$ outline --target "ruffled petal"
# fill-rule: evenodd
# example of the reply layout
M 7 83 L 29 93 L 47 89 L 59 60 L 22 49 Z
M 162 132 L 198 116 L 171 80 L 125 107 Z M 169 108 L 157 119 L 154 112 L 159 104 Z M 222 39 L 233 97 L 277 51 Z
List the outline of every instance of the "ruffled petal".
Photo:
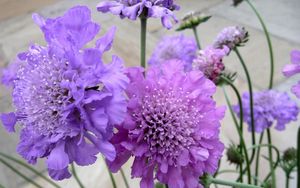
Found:
M 295 64 L 300 64 L 300 50 L 293 50 L 291 53 L 291 62 Z
M 93 145 L 85 142 L 85 140 L 83 140 L 80 142 L 79 138 L 74 138 L 76 139 L 70 139 L 70 140 L 66 142 L 66 150 L 69 156 L 69 158 L 76 162 L 76 164 L 83 166 L 94 164 L 97 159 L 96 155 L 99 153 L 98 149 Z
M 65 151 L 65 142 L 61 141 L 61 142 L 56 145 L 56 146 L 51 152 L 47 160 L 47 165 L 49 169 L 57 170 L 61 170 L 66 168 L 68 166 L 69 162 L 69 158 L 66 152 Z
M 294 75 L 300 72 L 300 64 L 287 64 L 289 65 L 285 65 L 282 71 L 284 75 L 284 76 L 289 77 Z
M 16 117 L 15 113 L 11 112 L 13 113 L 2 114 L 1 113 L 0 118 L 5 128 L 8 132 L 15 132 L 15 126 L 17 121 L 17 117 Z
M 61 170 L 57 170 L 51 169 L 48 168 L 48 172 L 50 177 L 55 180 L 59 181 L 60 180 L 67 179 L 71 177 L 71 175 L 68 169 L 69 168 L 65 168 Z
M 96 44 L 96 48 L 100 50 L 99 51 L 103 53 L 104 52 L 110 50 L 112 46 L 114 37 L 116 31 L 116 27 L 112 27 L 106 34 L 99 39 L 97 40 Z

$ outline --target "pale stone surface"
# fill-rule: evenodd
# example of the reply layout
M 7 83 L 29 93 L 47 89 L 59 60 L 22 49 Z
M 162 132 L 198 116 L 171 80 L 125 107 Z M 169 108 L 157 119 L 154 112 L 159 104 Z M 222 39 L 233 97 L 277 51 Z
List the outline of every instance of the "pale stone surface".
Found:
M 89 6 L 93 11 L 93 18 L 102 24 L 101 36 L 113 25 L 117 25 L 117 31 L 114 45 L 111 51 L 104 56 L 105 61 L 109 62 L 112 54 L 116 54 L 121 57 L 128 66 L 134 66 L 139 64 L 139 21 L 133 22 L 127 19 L 121 20 L 117 17 L 107 14 L 96 13 L 95 7 L 99 0 L 92 0 L 88 1 L 80 0 L 64 0 L 48 6 L 48 4 L 55 0 L 48 0 L 43 4 L 39 4 L 32 7 L 28 4 L 20 10 L 16 17 L 4 11 L 0 12 L 0 20 L 8 17 L 12 18 L 0 22 L 0 68 L 4 67 L 19 51 L 26 50 L 27 46 L 32 42 L 44 44 L 43 36 L 39 29 L 31 20 L 31 12 L 34 10 L 46 17 L 53 17 L 61 14 L 66 10 L 76 4 L 84 4 Z M 206 46 L 212 43 L 216 35 L 223 27 L 233 25 L 244 25 L 250 34 L 250 40 L 248 44 L 240 50 L 244 57 L 251 74 L 252 80 L 255 86 L 255 90 L 266 88 L 268 84 L 269 72 L 268 73 L 269 62 L 268 51 L 263 33 L 257 20 L 244 2 L 239 8 L 235 9 L 229 6 L 230 1 L 218 0 L 181 0 L 182 11 L 177 13 L 178 17 L 182 17 L 187 11 L 194 9 L 213 15 L 210 21 L 200 26 L 199 31 L 202 45 Z M 284 64 L 289 63 L 289 53 L 291 49 L 300 48 L 300 42 L 295 34 L 300 33 L 299 23 L 298 21 L 300 17 L 297 11 L 298 0 L 291 0 L 287 3 L 283 0 L 279 0 L 273 1 L 269 0 L 259 1 L 255 0 L 255 3 L 263 16 L 265 16 L 272 35 L 275 57 L 276 68 L 274 78 L 274 84 L 278 90 L 283 91 L 289 90 L 290 86 L 296 82 L 299 77 L 288 79 L 283 77 L 280 70 Z M 87 167 L 76 168 L 87 188 L 106 187 L 112 187 L 106 168 L 100 156 L 97 164 Z M 152 51 L 156 44 L 163 35 L 175 33 L 174 29 L 170 31 L 162 28 L 160 20 L 152 19 L 148 24 L 147 57 L 150 57 Z M 281 151 L 291 146 L 295 146 L 296 130 L 297 123 L 291 123 L 285 132 L 281 132 L 273 131 L 273 142 L 278 145 Z M 229 58 L 225 59 L 226 67 L 231 71 L 237 71 L 239 75 L 235 83 L 241 93 L 248 90 L 245 80 L 244 73 L 234 53 L 232 53 Z M 229 112 L 228 111 L 222 123 L 221 136 L 222 141 L 228 146 L 231 141 L 238 142 L 238 137 Z M 15 149 L 18 138 L 17 135 L 8 135 L 1 126 L 0 129 L 0 142 L 1 152 L 10 153 L 17 156 Z M 10 188 L 15 188 L 20 187 L 23 183 L 21 180 L 0 165 L 0 182 Z M 9 112 L 12 108 L 10 102 L 9 91 L 0 85 L 0 112 Z M 226 105 L 222 90 L 219 88 L 217 93 L 214 97 L 219 105 Z M 63 187 L 70 188 L 77 187 L 76 183 L 73 178 L 58 183 Z M 284 187 L 284 177 L 282 171 L 279 170 L 278 177 L 278 187 Z M 233 104 L 236 104 L 236 97 L 229 87 L 226 87 L 229 97 Z M 117 184 L 121 187 L 125 187 L 120 174 L 116 174 L 116 178 Z M 222 168 L 235 168 L 228 164 L 226 157 L 224 157 L 222 163 Z M 130 167 L 131 163 L 127 163 L 124 169 L 128 178 L 130 178 Z M 268 162 L 262 158 L 262 169 L 268 169 Z M 226 179 L 234 179 L 235 175 L 221 175 L 220 177 Z M 248 145 L 250 144 L 250 135 L 245 129 L 245 134 Z M 37 178 L 37 180 L 44 187 L 51 187 L 45 182 Z M 131 187 L 138 187 L 138 179 L 131 182 Z M 44 168 L 43 161 L 41 161 L 38 167 L 42 172 Z M 184 31 L 186 35 L 192 36 L 192 31 Z M 290 187 L 296 187 L 294 179 Z M 276 14 L 283 16 L 273 16 Z M 265 149 L 263 154 L 267 154 Z M 261 173 L 265 175 L 266 171 Z M 33 186 L 27 185 L 28 188 Z
M 290 41 L 300 43 L 300 35 L 299 37 L 300 24 L 299 20 L 300 14 L 300 0 L 253 0 L 251 1 L 255 6 L 257 10 L 258 10 L 265 21 L 271 33 L 276 36 Z M 261 29 L 261 26 L 257 18 L 252 11 L 247 3 L 241 3 L 237 8 L 231 7 L 232 1 L 225 1 L 225 2 L 216 6 L 211 9 L 212 12 L 225 18 L 239 22 L 255 28 Z

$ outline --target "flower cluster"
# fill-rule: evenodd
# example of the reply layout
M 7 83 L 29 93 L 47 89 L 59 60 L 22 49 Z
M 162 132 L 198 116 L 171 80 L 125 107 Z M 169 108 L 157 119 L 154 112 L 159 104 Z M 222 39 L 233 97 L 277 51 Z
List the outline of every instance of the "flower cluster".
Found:
M 148 60 L 149 65 L 161 65 L 166 62 L 171 60 L 175 60 L 182 61 L 185 65 L 185 69 L 187 70 L 191 70 L 193 61 L 196 56 L 197 50 L 197 46 L 196 41 L 192 38 L 185 37 L 184 35 L 179 35 L 177 36 L 173 36 L 165 37 L 159 42 L 151 56 L 149 62 Z
M 178 61 L 170 61 L 159 66 L 151 66 L 145 74 L 141 68 L 129 68 L 128 73 L 131 82 L 126 91 L 129 98 L 128 110 L 128 114 L 124 122 L 117 127 L 118 131 L 112 139 L 118 154 L 116 160 L 108 163 L 112 172 L 116 172 L 131 156 L 135 156 L 132 168 L 132 176 L 142 178 L 140 184 L 142 188 L 153 188 L 155 178 L 172 188 L 181 187 L 195 188 L 199 186 L 199 177 L 205 173 L 213 174 L 218 167 L 218 162 L 222 155 L 224 147 L 219 138 L 220 121 L 224 115 L 224 108 L 217 108 L 212 96 L 215 92 L 216 88 L 214 84 L 204 76 L 202 72 L 196 71 L 185 72 L 183 63 Z
M 120 58 L 113 56 L 110 64 L 102 61 L 103 54 L 111 49 L 116 28 L 112 27 L 104 36 L 97 38 L 101 26 L 92 21 L 90 10 L 84 6 L 76 6 L 67 11 L 63 16 L 52 19 L 46 19 L 37 14 L 33 14 L 33 19 L 43 32 L 47 45 L 31 44 L 27 51 L 18 54 L 14 62 L 3 72 L 2 83 L 12 88 L 12 98 L 15 111 L 0 114 L 0 120 L 8 132 L 15 132 L 16 125 L 20 125 L 20 141 L 17 147 L 18 153 L 31 164 L 35 164 L 41 157 L 45 159 L 50 177 L 57 181 L 72 177 L 68 167 L 74 163 L 81 166 L 94 164 L 99 153 L 105 157 L 109 170 L 116 173 L 133 156 L 131 172 L 132 178 L 141 178 L 140 188 L 153 188 L 156 180 L 170 188 L 197 188 L 208 187 L 212 182 L 234 186 L 238 184 L 225 181 L 218 181 L 212 177 L 218 169 L 224 146 L 220 139 L 220 122 L 225 114 L 225 107 L 218 107 L 213 97 L 216 92 L 216 85 L 228 84 L 239 94 L 233 82 L 236 74 L 225 73 L 224 57 L 230 54 L 231 49 L 238 53 L 237 48 L 248 41 L 248 32 L 242 27 L 235 26 L 226 28 L 221 31 L 212 45 L 200 50 L 196 27 L 210 18 L 210 16 L 203 16 L 198 12 L 191 13 L 183 19 L 178 30 L 193 29 L 196 40 L 181 35 L 166 37 L 159 42 L 148 62 L 150 68 L 135 67 L 125 68 Z M 253 97 L 248 93 L 244 93 L 241 104 L 233 106 L 233 111 L 249 125 L 249 131 L 260 133 L 273 125 L 278 130 L 284 130 L 287 123 L 297 120 L 299 110 L 297 105 L 287 94 L 273 90 L 254 92 Z M 152 17 L 161 19 L 163 26 L 169 29 L 177 20 L 173 12 L 179 9 L 174 0 L 104 0 L 98 4 L 97 10 L 104 13 L 110 12 L 123 18 L 134 20 L 141 17 L 141 65 L 145 67 L 146 31 L 146 19 Z M 240 177 L 243 177 L 243 162 L 247 161 L 247 174 L 250 184 L 251 172 L 246 144 L 243 140 L 243 135 L 239 131 L 240 145 L 231 144 L 227 151 L 228 161 L 240 167 Z M 296 165 L 296 150 L 292 148 L 287 150 L 281 158 L 279 164 L 289 176 Z M 291 54 L 292 64 L 286 65 L 283 71 L 285 77 L 300 73 L 300 51 L 295 50 Z M 300 82 L 291 89 L 300 98 Z M 234 6 L 238 5 L 243 0 L 234 0 Z M 243 60 L 240 60 L 246 73 L 248 73 Z M 264 185 L 270 184 L 271 180 L 263 181 Z M 272 184 L 275 180 L 272 173 Z M 77 176 L 78 184 L 82 186 Z M 250 126 L 254 124 L 254 131 Z M 91 46 L 94 40 L 95 45 Z
M 300 73 L 300 50 L 295 50 L 291 52 L 291 60 L 292 64 L 286 65 L 283 70 L 283 74 L 287 77 L 293 76 L 294 75 L 298 73 Z M 300 97 L 300 80 L 297 84 L 292 87 L 292 91 L 299 99 Z
M 172 27 L 172 21 L 177 22 L 177 20 L 173 12 L 174 10 L 178 10 L 179 6 L 175 4 L 174 4 L 173 0 L 110 0 L 108 1 L 104 1 L 100 2 L 97 6 L 97 10 L 101 12 L 105 13 L 109 12 L 115 15 L 119 15 L 122 18 L 128 18 L 132 20 L 136 20 L 138 16 L 143 16 L 147 18 L 152 17 L 157 18 L 161 18 L 161 23 L 162 21 L 163 26 L 169 29 Z
M 30 163 L 35 164 L 38 158 L 47 158 L 47 164 L 49 175 L 57 181 L 71 176 L 68 170 L 68 165 L 74 162 L 81 166 L 93 164 L 96 160 L 96 155 L 100 152 L 110 161 L 115 160 L 116 152 L 114 147 L 109 141 L 113 133 L 113 125 L 123 122 L 126 112 L 126 99 L 123 92 L 129 81 L 125 74 L 122 62 L 118 57 L 114 56 L 111 63 L 104 65 L 101 59 L 104 52 L 111 48 L 115 28 L 111 29 L 106 35 L 96 41 L 95 48 L 84 48 L 85 44 L 91 41 L 98 33 L 101 26 L 91 21 L 91 14 L 89 8 L 82 6 L 78 6 L 69 10 L 61 17 L 53 19 L 46 19 L 36 14 L 32 15 L 34 20 L 44 33 L 48 46 L 31 45 L 27 51 L 19 54 L 16 63 L 4 72 L 3 82 L 13 87 L 13 101 L 16 111 L 11 113 L 1 115 L 1 119 L 5 127 L 9 132 L 14 132 L 17 121 L 21 126 L 20 142 L 17 149 L 18 153 Z
M 205 76 L 211 80 L 215 83 L 217 83 L 220 75 L 225 68 L 225 67 L 222 61 L 224 57 L 228 54 L 229 50 L 226 46 L 222 49 L 216 49 L 210 46 L 202 50 L 199 51 L 197 56 L 193 61 L 193 69 L 202 71 L 205 75 Z
M 248 41 L 248 33 L 243 27 L 237 26 L 230 26 L 232 27 L 227 27 L 222 30 L 218 35 L 213 45 L 216 48 L 223 48 L 223 46 L 227 46 L 231 50 L 238 46 L 240 46 L 244 44 L 244 43 Z
M 299 110 L 296 103 L 290 99 L 288 95 L 285 93 L 278 92 L 273 90 L 269 90 L 267 91 L 257 92 L 253 94 L 254 106 L 253 105 L 254 110 L 255 132 L 261 133 L 266 129 L 272 126 L 276 122 L 275 129 L 280 130 L 284 130 L 287 123 L 297 120 L 297 116 L 299 112 Z M 251 121 L 249 103 L 249 93 L 244 93 L 242 98 L 244 119 L 249 126 L 249 131 L 251 131 Z M 239 115 L 240 113 L 238 105 L 234 106 L 234 111 Z

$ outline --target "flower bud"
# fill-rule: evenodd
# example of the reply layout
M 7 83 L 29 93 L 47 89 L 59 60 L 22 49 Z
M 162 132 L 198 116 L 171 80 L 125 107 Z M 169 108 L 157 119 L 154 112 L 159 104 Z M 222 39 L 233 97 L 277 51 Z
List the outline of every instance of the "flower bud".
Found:
M 211 18 L 211 16 L 207 16 L 199 12 L 190 12 L 183 18 L 179 27 L 177 30 L 177 31 L 181 31 L 187 29 L 191 29 L 197 27 L 198 25 L 207 21 Z
M 281 167 L 285 173 L 290 174 L 296 166 L 297 164 L 297 150 L 294 148 L 288 148 L 288 149 L 284 151 L 283 156 L 281 158 L 280 165 Z
M 226 154 L 227 154 L 228 161 L 231 163 L 239 165 L 243 163 L 244 161 L 244 157 L 242 153 L 240 153 L 240 148 L 236 146 L 233 143 L 228 149 Z
M 285 150 L 283 155 L 282 160 L 286 162 L 290 162 L 296 160 L 297 160 L 297 151 L 296 149 L 292 147 L 293 148 L 287 148 L 289 149 Z

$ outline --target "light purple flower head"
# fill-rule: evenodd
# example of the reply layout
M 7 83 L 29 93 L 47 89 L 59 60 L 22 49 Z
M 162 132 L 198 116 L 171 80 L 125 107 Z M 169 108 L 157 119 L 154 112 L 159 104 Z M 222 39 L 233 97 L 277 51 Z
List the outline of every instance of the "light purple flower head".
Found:
M 217 108 L 215 102 L 212 97 L 216 90 L 214 83 L 207 79 L 201 71 L 195 71 L 185 72 L 183 64 L 178 61 L 170 61 L 159 66 L 151 66 L 144 77 L 142 68 L 129 68 L 128 73 L 131 82 L 127 89 L 127 94 L 129 99 L 127 116 L 122 124 L 117 127 L 118 131 L 112 139 L 118 154 L 114 162 L 108 162 L 110 169 L 115 172 L 132 156 L 135 158 L 132 166 L 132 177 L 141 177 L 140 188 L 154 188 L 154 179 L 156 179 L 172 188 L 182 187 L 183 188 L 195 188 L 200 187 L 199 182 L 199 177 L 205 173 L 213 174 L 218 167 L 218 162 L 222 155 L 224 147 L 219 138 L 220 120 L 224 117 L 225 108 Z
M 193 61 L 196 56 L 197 50 L 197 45 L 195 39 L 187 37 L 183 35 L 178 35 L 176 36 L 168 36 L 163 38 L 157 45 L 149 61 L 149 65 L 160 65 L 170 60 L 176 60 L 181 61 L 186 65 L 184 65 L 186 70 L 191 70 Z
M 289 77 L 294 75 L 300 73 L 300 50 L 293 50 L 291 53 L 291 60 L 292 64 L 285 65 L 285 67 L 283 69 L 283 74 L 287 77 Z M 300 97 L 300 80 L 297 84 L 292 87 L 292 91 L 299 99 Z
M 210 46 L 202 50 L 200 50 L 197 55 L 193 62 L 193 69 L 202 71 L 208 79 L 212 80 L 215 83 L 217 83 L 220 75 L 225 68 L 225 67 L 222 61 L 224 57 L 228 54 L 229 50 L 225 45 L 223 49 L 216 49 Z
M 245 29 L 244 27 L 236 26 L 232 26 L 224 28 L 218 35 L 213 45 L 216 48 L 223 48 L 223 46 L 227 46 L 231 50 L 238 46 L 240 46 L 244 44 L 244 43 L 248 41 L 248 33 Z
M 124 96 L 124 90 L 130 80 L 124 73 L 123 63 L 118 57 L 114 56 L 111 63 L 105 65 L 101 59 L 103 53 L 111 48 L 115 30 L 114 27 L 104 36 L 96 41 L 96 46 L 89 48 L 83 47 L 96 36 L 100 29 L 99 25 L 91 21 L 91 12 L 86 6 L 77 6 L 67 11 L 63 16 L 53 19 L 45 19 L 34 13 L 33 18 L 44 33 L 48 46 L 30 45 L 28 51 L 18 54 L 17 65 L 5 72 L 3 79 L 6 84 L 13 86 L 12 98 L 16 111 L 11 113 L 1 115 L 2 123 L 9 132 L 13 132 L 16 123 L 20 123 L 21 129 L 20 142 L 17 149 L 18 153 L 30 163 L 35 164 L 38 158 L 46 158 L 49 175 L 57 181 L 71 176 L 68 170 L 69 164 L 74 162 L 82 166 L 93 164 L 96 160 L 96 155 L 100 152 L 110 161 L 114 160 L 116 155 L 115 148 L 109 141 L 113 133 L 113 125 L 121 123 L 125 117 L 127 108 L 126 100 Z
M 254 93 L 253 99 L 254 101 L 254 116 L 255 132 L 260 133 L 271 126 L 276 123 L 275 129 L 280 131 L 285 129 L 285 125 L 292 121 L 296 121 L 299 110 L 296 103 L 290 99 L 287 93 L 283 93 L 272 90 L 265 91 L 259 92 Z M 251 120 L 249 104 L 249 93 L 244 93 L 242 98 L 244 119 L 248 126 L 248 130 L 251 131 Z M 234 111 L 239 115 L 240 111 L 238 105 L 234 106 Z
M 161 23 L 162 21 L 163 26 L 169 29 L 172 27 L 172 21 L 177 22 L 178 22 L 173 12 L 175 10 L 179 10 L 179 5 L 178 7 L 175 3 L 174 5 L 174 0 L 107 0 L 100 2 L 97 6 L 97 10 L 101 12 L 105 13 L 109 12 L 115 15 L 119 15 L 122 18 L 128 18 L 132 20 L 136 20 L 138 16 L 144 16 L 148 18 L 150 17 L 157 18 L 161 18 Z

